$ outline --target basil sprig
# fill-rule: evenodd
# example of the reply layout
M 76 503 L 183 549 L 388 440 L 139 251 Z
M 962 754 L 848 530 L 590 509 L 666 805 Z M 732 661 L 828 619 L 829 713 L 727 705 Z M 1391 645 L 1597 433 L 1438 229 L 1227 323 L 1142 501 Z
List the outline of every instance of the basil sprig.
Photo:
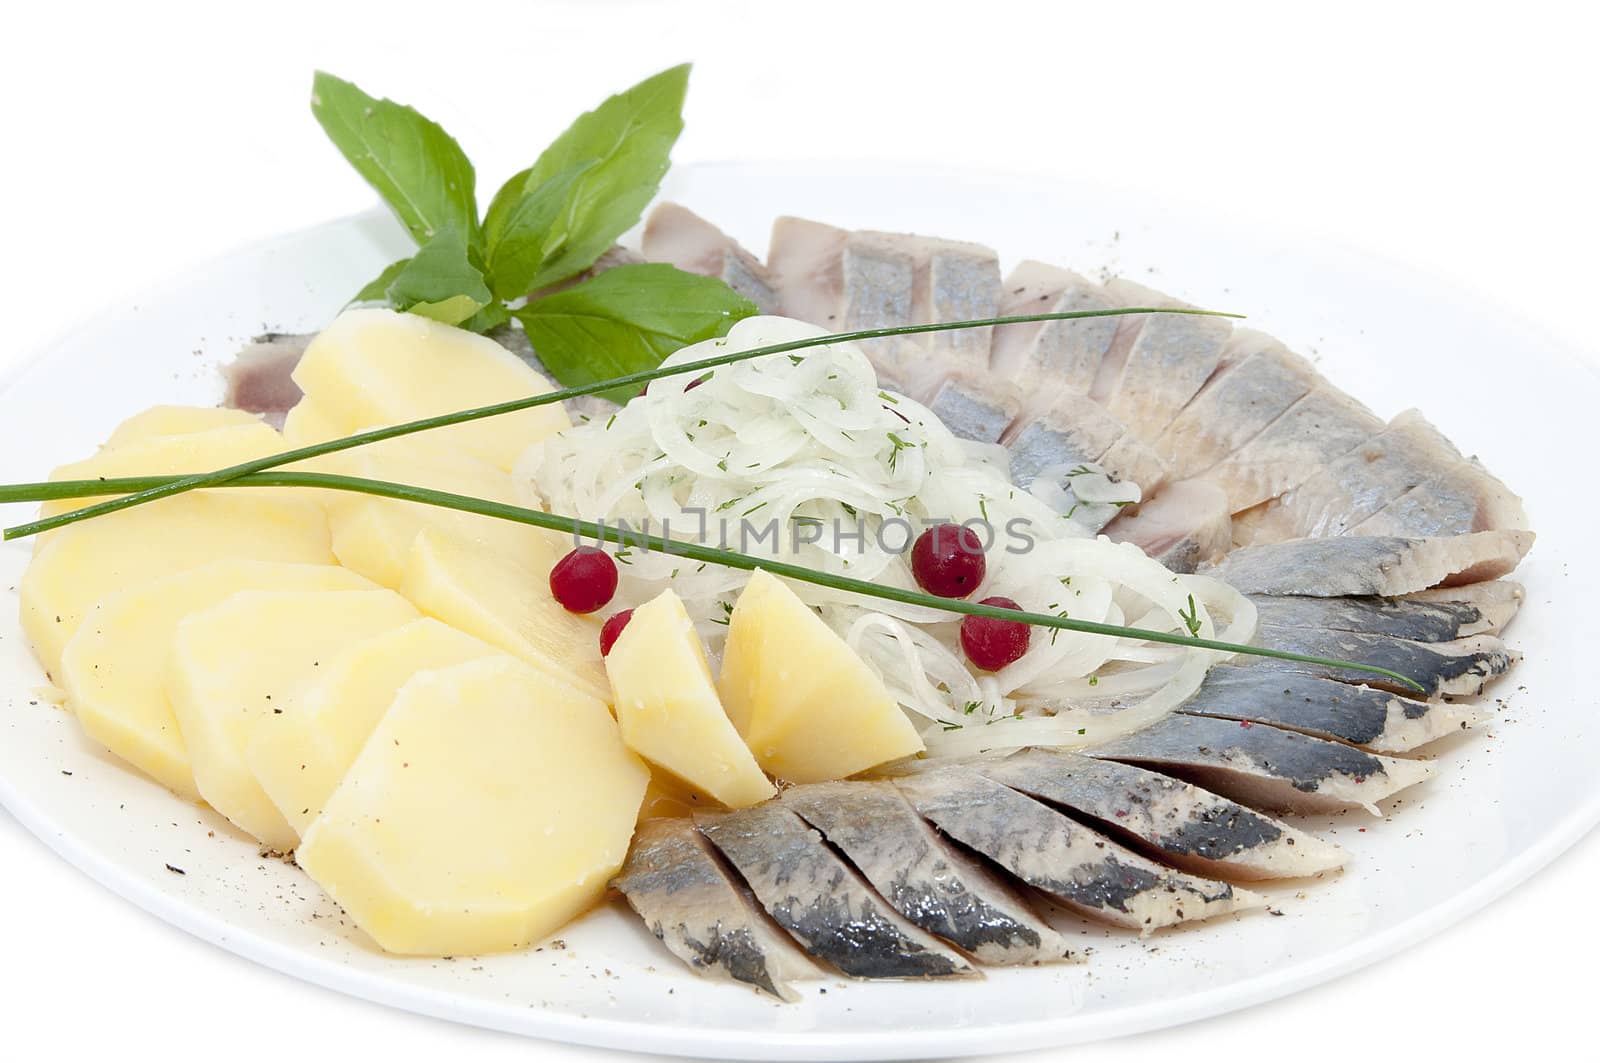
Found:
M 351 83 L 321 72 L 315 76 L 311 110 L 334 144 L 388 204 L 419 246 L 415 255 L 392 264 L 357 294 L 356 301 L 376 302 L 476 331 L 486 331 L 514 318 L 523 325 L 546 367 L 564 385 L 573 386 L 649 369 L 678 347 L 723 334 L 735 322 L 758 311 L 720 281 L 659 264 L 620 267 L 571 284 L 641 218 L 670 164 L 670 153 L 683 127 L 682 112 L 690 67 L 685 63 L 656 74 L 583 114 L 544 151 L 533 165 L 510 178 L 493 197 L 483 218 L 478 219 L 474 167 L 457 142 L 440 126 L 409 106 L 371 97 Z

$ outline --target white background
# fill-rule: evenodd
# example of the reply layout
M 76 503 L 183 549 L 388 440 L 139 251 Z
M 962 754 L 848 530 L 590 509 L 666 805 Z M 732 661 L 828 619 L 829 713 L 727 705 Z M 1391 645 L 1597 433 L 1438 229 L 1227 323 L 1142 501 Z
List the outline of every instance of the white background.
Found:
M 305 4 L 279 1 L 246 7 L 40 4 L 8 12 L 0 38 L 1 295 L 8 308 L 0 372 L 93 309 L 239 243 L 364 208 L 374 197 L 325 141 L 306 109 L 311 69 L 321 67 L 414 104 L 454 132 L 479 165 L 480 199 L 531 158 L 575 113 L 643 75 L 686 58 L 697 63 L 678 161 L 787 158 L 933 161 L 1021 172 L 1073 174 L 1364 247 L 1443 275 L 1529 317 L 1531 344 L 1546 332 L 1596 352 L 1590 321 L 1600 229 L 1594 111 L 1600 88 L 1593 29 L 1582 5 L 1022 3 L 465 3 Z M 0 813 L 0 1057 L 129 1055 L 238 1062 L 311 1057 L 617 1060 L 615 1054 L 538 1045 L 389 1011 L 298 983 L 183 936 L 101 890 Z M 1372 1057 L 1477 1059 L 1573 1048 L 1591 1026 L 1599 840 L 1592 837 L 1510 897 L 1408 953 L 1326 987 L 1229 1017 L 1071 1052 L 1077 1061 L 1277 1054 L 1298 1062 Z M 1574 447 L 1586 449 L 1593 434 L 1574 424 Z M 1575 467 L 1574 490 L 1594 490 Z

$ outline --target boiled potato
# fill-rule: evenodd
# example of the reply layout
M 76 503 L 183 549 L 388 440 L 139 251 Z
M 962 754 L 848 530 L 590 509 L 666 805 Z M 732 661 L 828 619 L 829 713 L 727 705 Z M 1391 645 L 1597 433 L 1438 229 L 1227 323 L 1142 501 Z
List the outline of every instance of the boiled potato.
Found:
M 62 649 L 77 630 L 87 609 L 97 601 L 136 583 L 226 559 L 237 559 L 333 565 L 326 517 L 320 504 L 269 490 L 222 489 L 192 492 L 60 528 L 38 545 L 20 584 L 20 622 L 45 670 L 54 677 L 59 672 Z
M 404 686 L 327 806 L 306 831 L 296 860 L 380 946 L 389 952 L 418 955 L 471 955 L 523 947 L 550 934 L 599 900 L 625 857 L 648 778 L 646 767 L 624 746 L 605 705 L 511 658 L 493 657 L 419 675 Z
M 333 440 L 352 434 L 337 417 L 325 411 L 309 398 L 303 398 L 285 414 L 283 433 L 286 442 L 290 448 L 296 449 Z M 318 459 L 314 459 L 300 467 L 312 468 Z
M 111 449 L 129 442 L 162 436 L 181 435 L 204 431 L 211 429 L 263 423 L 257 415 L 242 410 L 219 407 L 197 407 L 173 405 L 157 405 L 134 415 L 120 423 L 103 444 L 103 449 Z
M 316 410 L 344 433 L 547 393 L 551 384 L 510 352 L 488 338 L 416 315 L 381 309 L 347 309 L 312 341 L 292 375 Z M 440 449 L 471 454 L 508 473 L 527 446 L 571 425 L 558 403 L 428 432 Z
M 385 586 L 399 587 L 411 545 L 421 531 L 429 527 L 467 542 L 482 552 L 524 560 L 545 573 L 562 554 L 561 536 L 535 527 L 424 504 L 344 492 L 327 500 L 333 549 L 340 562 Z M 426 437 L 404 437 L 330 456 L 334 469 L 348 475 L 402 483 L 516 505 L 511 475 L 471 455 L 441 451 Z
M 925 747 L 914 728 L 881 681 L 849 646 L 779 579 L 758 570 L 743 589 L 730 618 L 719 689 L 726 710 L 760 764 L 770 774 L 798 783 L 844 778 L 884 762 L 920 752 Z
M 502 654 L 497 649 L 432 619 L 425 617 L 352 645 L 322 664 L 319 678 L 282 713 L 260 715 L 246 747 L 246 759 L 258 783 L 294 829 L 302 833 L 322 809 L 347 772 L 402 685 L 417 673 Z
M 88 459 L 56 467 L 49 478 L 54 481 L 197 473 L 211 471 L 280 452 L 285 448 L 283 438 L 266 423 L 255 420 L 248 424 L 236 424 L 175 435 L 156 435 L 127 439 L 115 446 L 109 446 Z M 45 501 L 41 506 L 41 515 L 47 517 L 86 506 L 102 499 L 93 497 Z
M 348 591 L 242 591 L 179 622 L 174 635 L 165 688 L 189 752 L 197 786 L 206 803 L 274 851 L 293 850 L 298 836 L 255 779 L 244 753 L 256 724 L 264 716 L 292 711 L 299 696 L 317 679 L 322 666 L 346 647 L 417 619 L 417 611 L 393 591 L 379 589 Z
M 604 660 L 613 691 L 613 703 L 624 742 L 641 756 L 732 809 L 758 803 L 776 792 L 727 716 L 719 698 L 701 642 L 679 597 L 668 589 L 636 610 Z
M 304 565 L 241 560 L 223 560 L 178 573 L 140 582 L 96 602 L 63 653 L 59 679 L 72 711 L 90 737 L 184 798 L 199 799 L 187 750 L 165 692 L 166 665 L 178 623 L 191 613 L 203 611 L 242 590 L 340 591 L 370 589 L 375 586 L 354 573 L 332 565 Z
M 490 551 L 432 528 L 417 535 L 409 554 L 399 591 L 427 614 L 495 646 L 554 677 L 570 683 L 601 701 L 611 697 L 598 646 L 599 621 L 568 612 L 553 597 L 549 589 L 549 565 Z

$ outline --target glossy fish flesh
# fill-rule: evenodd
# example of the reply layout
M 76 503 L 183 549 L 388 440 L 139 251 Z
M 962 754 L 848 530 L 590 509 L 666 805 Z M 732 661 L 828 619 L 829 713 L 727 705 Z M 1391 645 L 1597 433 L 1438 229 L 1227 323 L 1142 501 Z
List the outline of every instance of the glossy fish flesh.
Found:
M 1254 808 L 1304 813 L 1324 813 L 1358 806 L 1376 812 L 1377 803 L 1432 776 L 1432 767 L 1424 762 L 1385 757 L 1342 744 L 1275 727 L 1179 713 L 1142 730 L 1085 751 L 1092 756 L 1134 764 L 1173 775 Z
M 1423 643 L 1358 632 L 1262 625 L 1258 626 L 1257 641 L 1260 645 L 1304 655 L 1360 662 L 1387 669 L 1410 679 L 1420 685 L 1424 698 L 1478 696 L 1489 682 L 1508 671 L 1519 659 L 1496 636 L 1478 635 L 1446 642 Z M 1413 695 L 1417 692 L 1393 679 L 1367 672 L 1256 656 L 1239 656 L 1235 666 L 1270 672 L 1296 672 L 1327 677 L 1349 683 L 1366 684 Z
M 614 884 L 657 938 L 696 973 L 744 983 L 787 1001 L 797 999 L 790 982 L 819 977 L 823 973 L 797 949 L 788 936 L 768 919 L 739 880 L 732 876 L 689 819 L 648 819 L 639 824 L 627 861 Z
M 887 782 L 836 782 L 795 786 L 782 792 L 780 802 L 800 815 L 836 847 L 901 915 L 924 930 L 950 942 L 987 965 L 1014 965 L 1061 959 L 1068 954 L 1066 943 L 1011 887 L 977 861 L 942 840 L 893 784 Z
M 653 210 L 646 222 L 641 239 L 642 254 L 649 261 L 669 263 L 685 271 L 720 279 L 757 306 L 764 315 L 778 313 L 779 300 L 772 278 L 766 267 L 748 251 L 710 222 L 678 204 L 662 203 Z
M 1237 549 L 1206 571 L 1246 594 L 1317 596 L 1398 596 L 1446 585 L 1472 584 L 1506 575 L 1514 569 L 1535 541 L 1532 531 L 1499 531 L 1441 538 L 1411 538 L 1364 536 L 1300 539 Z
M 976 976 L 978 972 L 959 954 L 901 917 L 793 811 L 773 801 L 731 813 L 696 813 L 695 824 L 743 878 L 768 914 L 795 938 L 807 953 L 849 975 L 866 978 L 935 978 Z
M 922 814 L 949 836 L 994 861 L 1005 870 L 1070 909 L 1088 917 L 1145 932 L 1262 905 L 1262 899 L 1222 882 L 1200 878 L 1164 867 L 1047 806 L 964 766 L 938 767 L 894 779 Z
M 1417 700 L 1372 686 L 1353 684 L 1311 674 L 1226 665 L 1213 668 L 1196 694 L 1179 709 L 1180 713 L 1264 724 L 1352 744 L 1381 753 L 1405 753 L 1451 733 L 1483 723 L 1491 714 L 1472 705 Z
M 1220 369 L 1163 432 L 1155 448 L 1181 478 L 1203 472 L 1246 444 L 1312 389 L 1319 379 L 1311 365 L 1270 337 L 1237 329 L 1229 347 L 1235 352 L 1248 351 Z
M 1362 632 L 1418 642 L 1445 642 L 1476 634 L 1495 634 L 1503 625 L 1471 601 L 1434 601 L 1400 598 L 1364 597 L 1327 598 L 1254 595 L 1250 597 L 1257 610 L 1259 623 L 1276 627 L 1294 627 L 1338 631 Z
M 1346 861 L 1341 849 L 1229 800 L 1173 778 L 1134 766 L 1057 750 L 1027 749 L 1008 756 L 974 762 L 973 767 L 988 777 L 1038 799 L 1091 818 L 1114 835 L 1129 837 L 1153 849 L 1163 861 L 1195 873 L 1224 879 L 1247 880 L 1302 877 L 1336 869 Z

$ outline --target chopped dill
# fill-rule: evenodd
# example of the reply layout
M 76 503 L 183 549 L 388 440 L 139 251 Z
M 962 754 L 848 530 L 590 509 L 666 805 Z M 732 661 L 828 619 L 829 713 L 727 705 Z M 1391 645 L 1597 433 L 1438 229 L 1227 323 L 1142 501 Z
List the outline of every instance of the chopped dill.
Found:
M 1183 609 L 1179 609 L 1179 615 L 1188 631 L 1191 637 L 1198 637 L 1201 629 L 1201 625 L 1195 600 L 1191 593 L 1187 599 L 1187 613 Z

